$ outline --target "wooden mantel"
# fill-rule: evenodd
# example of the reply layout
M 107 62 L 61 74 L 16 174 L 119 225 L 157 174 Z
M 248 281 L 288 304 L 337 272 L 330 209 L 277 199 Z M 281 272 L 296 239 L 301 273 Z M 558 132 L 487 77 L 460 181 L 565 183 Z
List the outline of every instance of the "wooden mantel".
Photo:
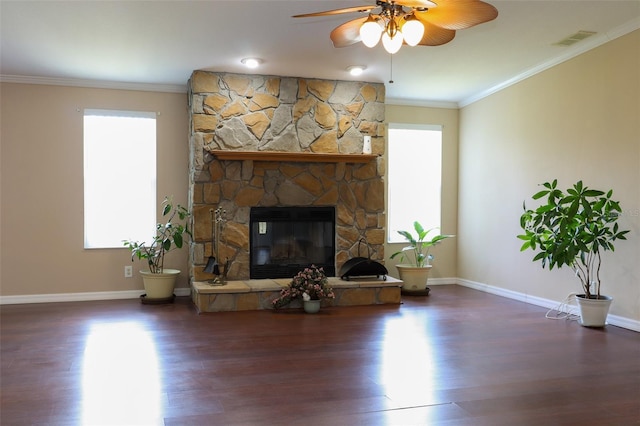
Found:
M 378 156 L 374 154 L 349 154 L 327 153 L 295 152 L 261 151 L 218 150 L 210 150 L 209 152 L 220 160 L 242 160 L 265 161 L 298 162 L 351 163 L 365 163 L 374 160 Z

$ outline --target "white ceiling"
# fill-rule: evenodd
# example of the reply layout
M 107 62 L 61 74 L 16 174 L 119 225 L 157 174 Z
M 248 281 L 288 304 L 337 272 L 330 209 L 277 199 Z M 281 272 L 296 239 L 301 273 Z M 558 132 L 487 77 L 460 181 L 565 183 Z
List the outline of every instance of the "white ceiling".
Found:
M 614 1 L 554 0 L 485 0 L 499 9 L 497 20 L 459 31 L 452 42 L 438 47 L 404 47 L 392 58 L 379 46 L 370 50 L 360 43 L 341 49 L 334 48 L 329 38 L 330 31 L 341 23 L 363 16 L 356 13 L 323 17 L 293 19 L 292 15 L 375 3 L 371 0 L 347 1 L 272 0 L 200 1 L 0 1 L 0 75 L 3 81 L 24 81 L 78 85 L 148 88 L 152 90 L 184 91 L 192 70 L 202 70 L 345 80 L 355 79 L 345 71 L 349 65 L 364 65 L 368 68 L 359 80 L 386 83 L 388 103 L 451 106 L 465 105 L 511 83 L 640 27 L 640 0 Z M 580 30 L 594 31 L 598 34 L 569 47 L 559 47 L 552 44 Z M 264 60 L 263 66 L 254 72 L 243 68 L 240 59 L 256 55 Z

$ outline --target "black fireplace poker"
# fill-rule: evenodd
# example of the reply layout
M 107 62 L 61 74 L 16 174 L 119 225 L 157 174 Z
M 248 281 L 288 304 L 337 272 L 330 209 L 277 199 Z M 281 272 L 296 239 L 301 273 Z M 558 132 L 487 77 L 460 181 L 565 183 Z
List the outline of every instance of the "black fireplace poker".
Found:
M 215 285 L 226 285 L 226 274 L 228 271 L 229 263 L 228 259 L 221 274 L 219 263 L 216 258 L 219 254 L 219 241 L 222 230 L 226 221 L 225 216 L 226 212 L 220 208 L 215 209 L 210 209 L 212 235 L 211 242 L 211 256 L 209 256 L 207 264 L 204 270 L 205 273 L 213 274 L 215 277 L 207 282 L 210 284 Z

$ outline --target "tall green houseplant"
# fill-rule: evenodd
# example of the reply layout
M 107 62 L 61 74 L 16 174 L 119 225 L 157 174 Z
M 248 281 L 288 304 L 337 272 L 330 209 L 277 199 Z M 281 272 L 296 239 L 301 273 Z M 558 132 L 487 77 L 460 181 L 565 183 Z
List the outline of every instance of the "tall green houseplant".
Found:
M 156 233 L 149 243 L 137 241 L 127 240 L 123 241 L 124 245 L 131 250 L 131 258 L 146 259 L 151 273 L 156 274 L 163 273 L 165 254 L 174 249 L 182 248 L 184 241 L 183 234 L 191 235 L 187 220 L 190 214 L 186 208 L 179 204 L 175 205 L 170 197 L 165 197 L 163 203 L 163 210 L 162 214 L 165 219 L 165 223 L 157 223 L 156 228 Z
M 620 230 L 617 222 L 622 211 L 619 202 L 612 199 L 613 190 L 603 191 L 589 188 L 579 181 L 565 191 L 557 188 L 557 180 L 541 184 L 545 188 L 532 196 L 533 200 L 543 200 L 542 204 L 535 209 L 528 209 L 523 202 L 524 212 L 519 220 L 524 233 L 517 237 L 525 242 L 521 245 L 521 251 L 530 249 L 536 253 L 532 261 L 541 261 L 543 267 L 553 268 L 570 267 L 579 279 L 586 299 L 601 299 L 601 284 L 600 271 L 603 251 L 614 251 L 614 241 L 626 239 L 627 230 Z

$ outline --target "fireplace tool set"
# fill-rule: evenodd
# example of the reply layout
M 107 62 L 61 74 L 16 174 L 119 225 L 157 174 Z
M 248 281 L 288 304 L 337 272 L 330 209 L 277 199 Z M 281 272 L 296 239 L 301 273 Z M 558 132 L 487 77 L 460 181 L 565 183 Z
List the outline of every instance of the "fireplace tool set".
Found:
M 212 235 L 211 242 L 211 255 L 203 272 L 210 274 L 214 274 L 214 278 L 208 281 L 209 284 L 214 285 L 225 285 L 228 271 L 231 263 L 228 257 L 223 265 L 220 265 L 216 257 L 220 258 L 219 245 L 223 229 L 226 222 L 226 211 L 219 208 L 210 210 Z

